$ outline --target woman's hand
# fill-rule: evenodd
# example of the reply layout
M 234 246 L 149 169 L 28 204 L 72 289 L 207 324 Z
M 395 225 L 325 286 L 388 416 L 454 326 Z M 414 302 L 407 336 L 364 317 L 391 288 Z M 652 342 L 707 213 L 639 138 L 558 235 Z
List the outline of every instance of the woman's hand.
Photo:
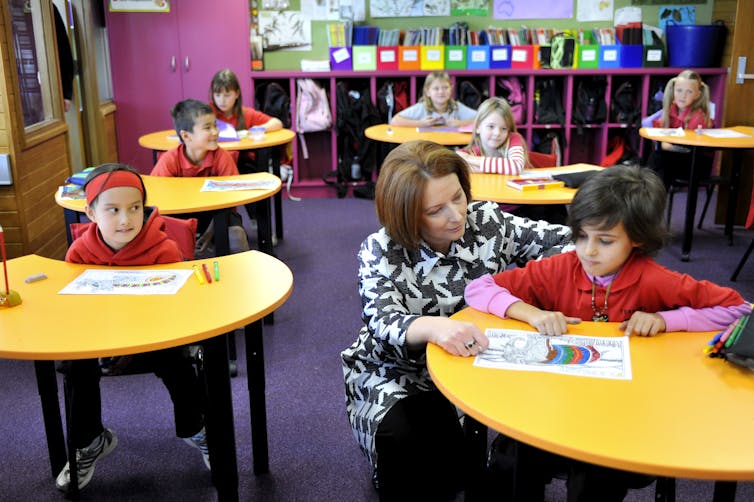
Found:
M 472 323 L 452 319 L 440 316 L 422 316 L 414 321 L 409 327 L 407 333 L 407 341 L 410 346 L 417 347 L 421 344 L 432 343 L 439 346 L 452 355 L 467 357 L 476 355 L 486 350 L 489 344 L 489 339 Z
M 637 311 L 633 313 L 629 320 L 623 322 L 619 327 L 627 337 L 633 334 L 640 336 L 652 336 L 665 331 L 666 325 L 663 317 L 656 313 L 650 313 Z

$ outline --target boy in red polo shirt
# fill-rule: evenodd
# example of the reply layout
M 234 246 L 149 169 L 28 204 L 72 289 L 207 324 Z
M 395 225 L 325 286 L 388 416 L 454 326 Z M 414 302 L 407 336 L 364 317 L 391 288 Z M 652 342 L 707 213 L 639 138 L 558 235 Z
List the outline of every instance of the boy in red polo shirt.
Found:
M 227 151 L 219 148 L 218 141 L 219 132 L 216 125 L 215 116 L 210 106 L 197 100 L 187 99 L 177 103 L 171 111 L 175 129 L 181 141 L 179 146 L 164 153 L 158 160 L 151 173 L 155 176 L 194 177 L 221 176 L 231 176 L 239 174 L 235 161 Z M 248 240 L 239 214 L 234 211 L 229 214 L 228 229 L 231 254 L 249 250 Z M 197 241 L 197 255 L 205 253 L 214 233 L 212 222 L 214 212 L 203 212 L 189 215 L 198 219 L 197 231 L 202 235 Z

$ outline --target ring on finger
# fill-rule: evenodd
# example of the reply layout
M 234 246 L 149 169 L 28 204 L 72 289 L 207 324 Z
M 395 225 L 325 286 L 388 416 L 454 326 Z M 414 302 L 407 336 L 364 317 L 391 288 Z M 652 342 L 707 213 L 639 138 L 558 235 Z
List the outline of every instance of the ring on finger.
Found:
M 464 344 L 464 346 L 466 349 L 470 349 L 476 344 L 476 340 L 470 340 Z

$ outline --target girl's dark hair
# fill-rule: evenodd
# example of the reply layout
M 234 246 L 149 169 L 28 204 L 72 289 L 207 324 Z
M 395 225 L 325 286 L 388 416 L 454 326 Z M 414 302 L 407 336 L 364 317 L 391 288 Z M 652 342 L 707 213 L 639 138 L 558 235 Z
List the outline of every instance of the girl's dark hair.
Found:
M 452 174 L 456 174 L 467 201 L 471 201 L 471 184 L 468 164 L 455 152 L 438 144 L 428 141 L 421 140 L 403 143 L 388 154 L 381 167 L 375 190 L 375 206 L 378 218 L 389 237 L 407 249 L 414 250 L 419 248 L 421 237 L 423 206 L 423 196 L 429 179 L 441 177 Z
M 575 195 L 569 210 L 569 222 L 574 240 L 578 237 L 584 225 L 593 225 L 603 229 L 608 229 L 622 223 L 629 238 L 638 245 L 636 249 L 639 253 L 652 256 L 661 250 L 669 238 L 669 233 L 664 222 L 663 214 L 665 209 L 666 193 L 663 182 L 658 175 L 649 169 L 633 165 L 617 165 L 605 169 L 589 177 L 579 189 Z
M 216 106 L 213 94 L 217 92 L 221 92 L 227 90 L 239 92 L 233 107 L 233 113 L 237 118 L 237 129 L 240 130 L 246 129 L 243 111 L 241 88 L 237 77 L 231 69 L 224 69 L 217 72 L 213 77 L 211 81 L 210 92 L 210 101 Z
M 118 171 L 126 171 L 135 174 L 139 179 L 141 184 L 143 196 L 142 203 L 145 203 L 147 198 L 147 194 L 143 179 L 138 171 L 128 165 L 117 163 L 106 163 L 98 166 L 88 173 L 83 186 L 85 192 L 88 184 L 93 180 L 101 175 L 112 173 Z M 99 195 L 98 193 L 90 205 L 94 205 Z M 102 184 L 103 189 L 107 184 L 106 182 Z

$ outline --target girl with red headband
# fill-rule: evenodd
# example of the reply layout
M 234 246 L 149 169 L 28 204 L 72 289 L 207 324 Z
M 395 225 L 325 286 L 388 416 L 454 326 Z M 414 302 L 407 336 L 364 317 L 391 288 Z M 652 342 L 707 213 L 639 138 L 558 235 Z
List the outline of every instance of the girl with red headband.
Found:
M 139 173 L 123 164 L 104 164 L 94 169 L 87 177 L 84 187 L 86 198 L 86 214 L 93 222 L 79 238 L 73 241 L 66 255 L 67 262 L 114 266 L 147 265 L 182 261 L 183 257 L 176 242 L 169 238 L 165 231 L 165 220 L 160 216 L 156 207 L 145 207 L 146 191 Z M 72 438 L 76 449 L 78 486 L 81 490 L 91 481 L 96 461 L 110 453 L 118 443 L 115 433 L 102 425 L 101 400 L 99 383 L 101 372 L 97 358 L 80 360 L 62 361 L 61 370 L 70 389 L 70 417 Z M 170 394 L 174 407 L 176 435 L 201 451 L 205 465 L 209 468 L 209 458 L 204 425 L 205 404 L 204 393 L 190 359 L 186 358 L 182 346 L 145 354 L 156 375 L 162 379 Z M 68 462 L 56 478 L 56 487 L 62 491 L 68 491 L 70 483 L 70 469 Z

